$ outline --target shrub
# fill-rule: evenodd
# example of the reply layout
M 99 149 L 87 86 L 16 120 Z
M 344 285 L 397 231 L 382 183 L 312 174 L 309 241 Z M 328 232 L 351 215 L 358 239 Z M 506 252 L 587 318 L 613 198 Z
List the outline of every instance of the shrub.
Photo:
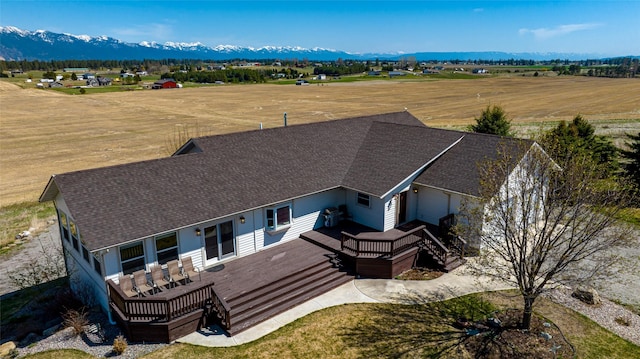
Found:
M 124 353 L 127 347 L 127 342 L 126 338 L 122 335 L 118 335 L 114 340 L 113 345 L 113 352 L 117 354 L 118 355 L 120 355 Z
M 79 309 L 81 310 L 70 309 L 65 311 L 62 315 L 64 326 L 73 328 L 75 335 L 81 335 L 84 331 L 84 327 L 90 323 L 87 318 L 87 314 L 84 308 Z
M 630 318 L 626 317 L 617 317 L 613 320 L 620 325 L 625 326 L 631 326 L 631 322 Z

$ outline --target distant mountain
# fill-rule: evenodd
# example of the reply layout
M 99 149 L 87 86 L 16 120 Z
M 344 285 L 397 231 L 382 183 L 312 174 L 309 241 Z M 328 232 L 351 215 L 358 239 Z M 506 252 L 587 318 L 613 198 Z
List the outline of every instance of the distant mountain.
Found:
M 105 36 L 93 37 L 85 35 L 59 34 L 43 30 L 29 31 L 10 26 L 0 27 L 0 59 L 9 60 L 38 60 L 42 61 L 75 59 L 120 60 L 153 59 L 197 59 L 223 61 L 234 59 L 259 60 L 264 59 L 308 59 L 312 61 L 331 61 L 341 59 L 397 60 L 401 58 L 414 57 L 417 61 L 430 60 L 500 60 L 515 59 L 542 60 L 561 59 L 576 60 L 601 58 L 605 56 L 590 54 L 547 53 L 468 52 L 427 52 L 400 54 L 371 53 L 367 54 L 356 54 L 324 48 L 281 47 L 267 46 L 258 48 L 223 45 L 209 47 L 201 43 L 183 43 L 169 42 L 162 44 L 152 42 L 128 43 Z

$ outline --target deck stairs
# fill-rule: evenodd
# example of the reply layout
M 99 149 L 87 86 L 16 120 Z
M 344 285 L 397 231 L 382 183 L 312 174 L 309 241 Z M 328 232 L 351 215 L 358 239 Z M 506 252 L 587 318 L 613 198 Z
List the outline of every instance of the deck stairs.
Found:
M 350 281 L 354 278 L 353 274 L 343 268 L 339 260 L 332 253 L 328 252 L 321 256 L 314 256 L 314 260 L 295 270 L 278 277 L 269 277 L 268 282 L 261 283 L 248 291 L 234 293 L 224 299 L 230 307 L 229 315 L 230 321 L 230 328 L 225 328 L 230 335 L 234 335 L 259 323 L 266 320 Z M 217 290 L 224 292 L 224 282 L 219 282 Z M 215 320 L 216 312 L 211 313 Z

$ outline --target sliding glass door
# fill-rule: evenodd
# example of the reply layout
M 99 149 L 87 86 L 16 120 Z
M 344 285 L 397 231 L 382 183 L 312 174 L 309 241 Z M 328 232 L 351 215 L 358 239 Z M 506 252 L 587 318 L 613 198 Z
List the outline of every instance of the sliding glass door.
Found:
M 206 255 L 206 265 L 211 265 L 221 259 L 235 255 L 235 239 L 233 227 L 233 221 L 228 221 L 204 228 L 204 244 Z

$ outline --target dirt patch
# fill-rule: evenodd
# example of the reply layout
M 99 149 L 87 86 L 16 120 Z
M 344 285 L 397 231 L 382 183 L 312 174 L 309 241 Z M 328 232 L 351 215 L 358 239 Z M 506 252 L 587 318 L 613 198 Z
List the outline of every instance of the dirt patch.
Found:
M 397 276 L 396 279 L 403 280 L 431 280 L 439 277 L 443 275 L 443 272 L 434 270 L 429 268 L 421 267 L 417 267 L 406 271 Z
M 573 346 L 567 341 L 563 334 L 557 326 L 536 316 L 533 315 L 530 330 L 521 330 L 518 326 L 522 317 L 522 310 L 508 310 L 495 313 L 493 317 L 481 322 L 469 322 L 462 318 L 456 323 L 457 327 L 466 331 L 468 338 L 462 342 L 464 347 L 469 353 L 474 353 L 475 357 L 488 358 L 572 358 L 575 353 Z

